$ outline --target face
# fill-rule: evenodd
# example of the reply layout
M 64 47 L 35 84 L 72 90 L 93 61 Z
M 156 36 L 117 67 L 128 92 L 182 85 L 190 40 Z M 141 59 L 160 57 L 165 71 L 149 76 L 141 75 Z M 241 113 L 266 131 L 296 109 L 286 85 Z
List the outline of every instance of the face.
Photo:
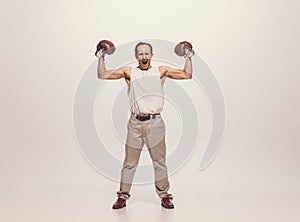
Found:
M 151 48 L 147 45 L 140 45 L 139 47 L 138 45 L 136 57 L 138 61 L 139 65 L 139 68 L 142 70 L 147 70 L 151 68 L 151 60 L 153 55 L 151 53 Z

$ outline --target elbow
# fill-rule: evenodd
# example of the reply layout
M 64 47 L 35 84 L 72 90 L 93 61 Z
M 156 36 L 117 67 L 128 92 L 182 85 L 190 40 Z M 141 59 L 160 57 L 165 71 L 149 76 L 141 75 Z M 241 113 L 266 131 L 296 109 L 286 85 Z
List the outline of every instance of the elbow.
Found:
M 186 79 L 192 79 L 192 74 L 187 74 L 186 77 Z
M 185 77 L 183 78 L 187 79 L 191 79 L 192 77 L 192 72 L 190 72 L 186 70 L 184 70 Z
M 104 74 L 99 71 L 98 72 L 98 79 L 105 79 L 104 75 L 102 75 Z

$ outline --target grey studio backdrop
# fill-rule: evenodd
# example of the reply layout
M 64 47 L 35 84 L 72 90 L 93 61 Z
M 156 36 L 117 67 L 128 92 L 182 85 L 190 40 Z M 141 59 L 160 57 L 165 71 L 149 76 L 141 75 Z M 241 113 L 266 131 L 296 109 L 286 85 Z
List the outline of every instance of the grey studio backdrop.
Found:
M 296 222 L 300 221 L 300 184 L 299 99 L 300 17 L 299 12 L 300 2 L 295 0 L 247 0 L 175 1 L 171 0 L 142 2 L 137 0 L 87 1 L 56 0 L 50 1 L 5 1 L 1 2 L 1 32 L 0 130 L 0 221 L 10 222 L 71 221 L 147 222 L 160 221 L 166 222 L 199 221 L 215 221 L 246 222 L 251 221 Z M 166 211 L 161 208 L 152 183 L 133 187 L 132 198 L 124 210 L 112 212 L 111 205 L 115 200 L 119 183 L 103 176 L 93 169 L 81 153 L 74 133 L 73 106 L 78 87 L 87 70 L 96 68 L 95 47 L 100 39 L 110 39 L 118 46 L 142 39 L 161 39 L 176 43 L 185 39 L 193 43 L 195 51 L 213 73 L 222 91 L 225 102 L 225 135 L 214 161 L 204 170 L 200 170 L 200 162 L 205 152 L 211 134 L 213 117 L 204 87 L 198 88 L 192 84 L 196 80 L 176 82 L 193 101 L 199 122 L 196 148 L 183 166 L 170 177 L 171 191 L 174 195 L 175 211 Z M 99 138 L 109 150 L 110 154 L 120 162 L 123 158 L 122 133 L 113 129 L 118 123 L 112 123 L 113 110 L 119 107 L 106 97 L 106 93 L 121 100 L 122 91 L 125 86 L 124 80 L 106 83 L 101 91 L 92 89 L 93 96 L 98 93 L 94 112 L 90 109 L 89 118 L 95 113 L 95 122 Z M 163 115 L 167 128 L 169 156 L 174 152 L 180 141 L 171 142 L 179 136 L 184 118 L 179 116 L 180 110 L 167 98 Z M 100 88 L 101 82 L 93 73 L 93 84 Z M 113 67 L 113 56 L 107 57 L 107 66 Z M 167 80 L 165 90 L 174 84 Z M 102 111 L 110 116 L 104 121 Z M 169 65 L 183 65 L 183 58 L 178 63 Z M 119 166 L 114 166 L 116 174 L 120 170 Z M 130 55 L 134 62 L 133 48 Z

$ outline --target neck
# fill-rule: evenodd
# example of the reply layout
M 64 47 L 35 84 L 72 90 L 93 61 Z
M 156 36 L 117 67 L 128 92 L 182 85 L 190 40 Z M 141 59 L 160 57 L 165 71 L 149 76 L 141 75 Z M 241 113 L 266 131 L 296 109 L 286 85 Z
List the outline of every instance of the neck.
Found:
M 150 66 L 146 67 L 148 68 L 144 68 L 141 66 L 136 67 L 143 71 L 146 71 L 152 68 L 151 64 Z

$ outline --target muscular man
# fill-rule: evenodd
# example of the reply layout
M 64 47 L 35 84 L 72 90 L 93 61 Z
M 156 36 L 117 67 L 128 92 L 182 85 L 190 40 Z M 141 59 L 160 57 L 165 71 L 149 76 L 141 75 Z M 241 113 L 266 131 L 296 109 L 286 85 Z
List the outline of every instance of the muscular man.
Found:
M 184 47 L 186 58 L 184 69 L 177 69 L 166 66 L 153 67 L 151 64 L 153 53 L 151 44 L 144 42 L 139 42 L 135 48 L 135 55 L 139 65 L 136 67 L 125 66 L 114 70 L 107 70 L 104 61 L 105 49 L 100 49 L 95 55 L 99 57 L 98 68 L 98 78 L 111 80 L 124 78 L 128 86 L 128 92 L 130 104 L 131 115 L 128 122 L 128 129 L 125 147 L 125 158 L 121 172 L 121 178 L 119 191 L 117 192 L 118 198 L 111 208 L 115 209 L 119 209 L 126 206 L 126 201 L 130 196 L 130 190 L 132 182 L 139 160 L 143 146 L 146 144 L 154 167 L 156 192 L 161 199 L 161 205 L 165 208 L 174 208 L 174 204 L 171 201 L 174 197 L 168 192 L 170 185 L 169 185 L 166 162 L 165 125 L 163 120 L 160 114 L 163 108 L 164 101 L 163 92 L 163 86 L 166 78 L 177 79 L 192 79 L 192 65 L 191 58 L 194 54 L 192 48 Z

